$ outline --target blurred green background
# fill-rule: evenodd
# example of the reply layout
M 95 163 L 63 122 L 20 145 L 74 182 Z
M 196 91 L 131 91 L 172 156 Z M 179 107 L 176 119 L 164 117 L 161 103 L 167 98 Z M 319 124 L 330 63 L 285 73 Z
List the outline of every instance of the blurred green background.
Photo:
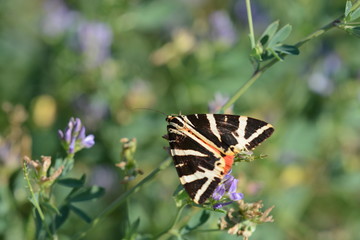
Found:
M 60 156 L 64 154 L 57 138 L 57 130 L 64 128 L 72 115 L 81 118 L 88 132 L 95 134 L 96 146 L 78 154 L 73 175 L 77 177 L 86 172 L 89 183 L 106 187 L 107 194 L 98 201 L 82 207 L 93 217 L 121 193 L 122 189 L 115 164 L 120 160 L 120 137 L 136 138 L 138 143 L 136 158 L 146 176 L 169 155 L 162 149 L 168 143 L 160 137 L 166 133 L 165 115 L 141 108 L 147 108 L 170 114 L 206 113 L 210 102 L 218 106 L 224 97 L 231 96 L 250 76 L 252 72 L 245 1 L 180 0 L 176 1 L 102 0 L 87 1 L 61 0 L 36 1 L 2 0 L 0 6 L 0 239 L 29 239 L 33 231 L 31 209 L 20 166 L 21 157 L 26 154 L 37 160 L 41 155 Z M 273 136 L 254 152 L 268 154 L 267 158 L 250 163 L 238 165 L 233 171 L 240 180 L 240 189 L 245 195 L 245 201 L 263 200 L 266 207 L 276 205 L 273 214 L 276 222 L 259 225 L 252 239 L 360 239 L 360 74 L 359 39 L 335 29 L 303 46 L 299 56 L 290 56 L 264 74 L 234 105 L 233 114 L 246 115 L 265 120 L 273 124 L 276 130 Z M 258 37 L 269 23 L 279 19 L 281 25 L 291 24 L 294 29 L 288 41 L 290 45 L 343 14 L 345 1 L 309 0 L 286 1 L 278 0 L 268 1 L 262 0 L 252 2 L 255 32 Z M 177 210 L 171 196 L 179 183 L 175 169 L 171 167 L 161 172 L 150 184 L 130 197 L 129 215 L 132 222 L 140 217 L 140 233 L 156 234 L 166 228 Z M 86 239 L 120 239 L 124 233 L 121 222 L 125 209 L 118 209 L 92 230 Z M 87 225 L 73 215 L 61 230 L 60 239 L 67 239 Z M 224 233 L 192 234 L 189 239 L 236 239 Z M 213 215 L 208 228 L 216 228 L 217 216 Z M 188 214 L 198 209 L 188 209 Z

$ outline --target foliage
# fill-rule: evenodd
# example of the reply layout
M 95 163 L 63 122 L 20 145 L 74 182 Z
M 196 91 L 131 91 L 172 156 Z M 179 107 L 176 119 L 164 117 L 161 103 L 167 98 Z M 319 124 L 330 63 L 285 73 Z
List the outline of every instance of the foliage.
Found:
M 0 27 L 0 202 L 0 239 L 237 239 L 239 235 L 256 239 L 358 239 L 359 212 L 354 211 L 360 199 L 358 188 L 360 172 L 359 158 L 360 148 L 359 132 L 360 108 L 359 60 L 355 50 L 359 45 L 360 1 L 252 1 L 211 1 L 112 1 L 75 1 L 63 0 L 31 1 L 5 0 L 0 3 L 1 22 Z M 222 112 L 252 116 L 269 122 L 275 126 L 275 135 L 253 153 L 245 152 L 238 155 L 227 184 L 217 190 L 220 202 L 214 199 L 202 206 L 192 203 L 181 187 L 175 190 L 178 180 L 167 151 L 162 148 L 168 144 L 160 137 L 166 133 L 164 117 L 155 111 L 186 114 L 207 112 Z M 69 119 L 68 128 L 60 132 Z

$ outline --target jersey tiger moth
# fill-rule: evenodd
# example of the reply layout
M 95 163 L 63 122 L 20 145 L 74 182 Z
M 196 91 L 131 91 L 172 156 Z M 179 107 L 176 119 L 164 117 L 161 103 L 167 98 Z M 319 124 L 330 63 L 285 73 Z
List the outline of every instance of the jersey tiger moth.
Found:
M 235 156 L 244 151 L 249 151 L 253 149 L 270 136 L 274 130 L 273 126 L 263 121 L 249 117 L 243 116 L 224 114 L 193 114 L 187 115 L 167 116 L 166 120 L 168 123 L 167 128 L 171 154 L 181 183 L 190 197 L 195 203 L 202 204 L 210 197 L 223 178 L 231 169 Z

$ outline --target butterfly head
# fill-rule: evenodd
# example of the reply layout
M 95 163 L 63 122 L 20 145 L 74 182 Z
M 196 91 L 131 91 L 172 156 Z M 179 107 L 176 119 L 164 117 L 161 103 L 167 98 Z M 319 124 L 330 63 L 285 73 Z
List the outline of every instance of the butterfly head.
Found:
M 165 120 L 169 123 L 171 120 L 175 118 L 175 116 L 169 115 L 168 115 Z
M 167 121 L 169 125 L 167 126 L 172 126 L 177 129 L 183 128 L 185 125 L 185 119 L 186 117 L 182 115 L 170 115 L 166 117 L 166 121 Z

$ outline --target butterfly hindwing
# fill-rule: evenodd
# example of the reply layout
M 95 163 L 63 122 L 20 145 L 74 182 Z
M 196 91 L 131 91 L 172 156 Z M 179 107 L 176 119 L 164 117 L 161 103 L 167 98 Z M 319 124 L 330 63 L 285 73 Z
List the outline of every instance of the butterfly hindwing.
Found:
M 175 166 L 182 184 L 193 201 L 200 204 L 206 201 L 211 195 L 224 176 L 231 168 L 235 154 L 245 150 L 251 150 L 271 135 L 274 130 L 271 125 L 263 121 L 252 118 L 242 116 L 223 114 L 193 114 L 189 115 L 168 116 L 166 120 L 168 121 L 168 132 L 171 154 L 174 160 Z
M 210 196 L 222 179 L 221 172 L 223 168 L 215 163 L 222 161 L 222 156 L 208 147 L 207 145 L 200 141 L 192 135 L 187 132 L 180 131 L 169 126 L 168 127 L 168 132 L 171 154 L 174 160 L 175 166 L 180 179 L 180 181 L 191 198 L 197 203 L 202 203 Z

